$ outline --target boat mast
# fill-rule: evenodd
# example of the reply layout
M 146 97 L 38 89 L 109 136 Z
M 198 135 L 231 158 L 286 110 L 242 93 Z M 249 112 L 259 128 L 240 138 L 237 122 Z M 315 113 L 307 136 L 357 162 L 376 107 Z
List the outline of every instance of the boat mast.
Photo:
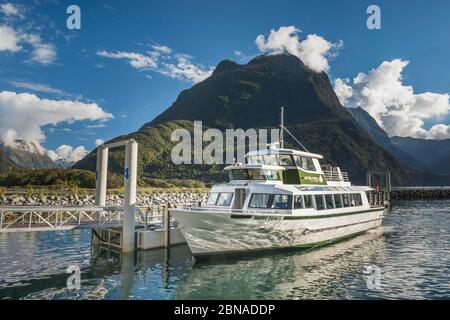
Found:
M 281 107 L 281 121 L 280 126 L 279 124 L 281 130 L 280 133 L 280 140 L 279 138 L 280 145 L 280 149 L 283 149 L 284 147 L 284 131 L 286 131 L 302 148 L 307 152 L 309 152 L 309 150 L 284 126 L 284 107 Z
M 284 107 L 281 107 L 281 112 L 280 119 L 281 117 L 280 126 L 280 130 L 281 128 L 280 135 L 280 148 L 283 149 L 284 147 Z

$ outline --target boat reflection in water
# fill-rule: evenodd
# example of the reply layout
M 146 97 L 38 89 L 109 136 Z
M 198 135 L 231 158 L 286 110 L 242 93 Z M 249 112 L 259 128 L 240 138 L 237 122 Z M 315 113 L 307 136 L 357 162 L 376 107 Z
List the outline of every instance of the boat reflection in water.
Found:
M 176 246 L 169 250 L 163 249 L 144 252 L 139 252 L 135 255 L 121 255 L 120 284 L 110 288 L 106 298 L 163 299 L 292 299 L 321 298 L 345 298 L 344 292 L 348 292 L 348 286 L 353 286 L 356 292 L 360 291 L 361 298 L 365 297 L 368 291 L 364 272 L 367 266 L 373 265 L 373 258 L 381 255 L 384 248 L 384 237 L 380 236 L 382 230 L 374 230 L 359 236 L 327 246 L 305 251 L 297 250 L 278 253 L 273 251 L 265 254 L 256 254 L 247 258 L 227 259 L 215 261 L 195 263 L 187 246 Z M 105 256 L 103 252 L 98 259 Z
M 347 293 L 354 297 L 366 298 L 367 290 L 363 272 L 366 266 L 374 264 L 376 258 L 384 255 L 384 247 L 385 235 L 379 237 L 380 231 L 374 231 L 331 245 L 307 251 L 296 250 L 284 252 L 270 251 L 265 254 L 240 256 L 231 260 L 196 263 L 187 245 L 173 247 L 169 249 L 136 252 L 131 254 L 122 254 L 95 246 L 90 247 L 84 240 L 89 239 L 88 230 L 78 230 L 72 234 L 52 233 L 50 237 L 43 235 L 29 242 L 23 234 L 4 237 L 2 253 L 11 253 L 6 247 L 11 248 L 22 239 L 22 251 L 30 254 L 14 255 L 12 266 L 3 265 L 2 279 L 0 279 L 0 298 L 5 299 L 202 299 L 297 299 L 318 297 L 323 298 L 345 298 Z M 68 289 L 67 282 L 69 275 L 65 270 L 72 265 L 79 266 L 81 274 L 81 285 L 79 289 Z M 55 242 L 67 249 L 48 252 L 48 244 Z M 30 260 L 30 255 L 41 257 Z
M 384 237 L 380 236 L 382 231 L 378 229 L 353 238 L 331 245 L 306 251 L 293 251 L 278 254 L 271 252 L 264 256 L 259 255 L 245 260 L 225 261 L 221 263 L 208 263 L 195 265 L 184 280 L 179 283 L 175 297 L 177 299 L 295 299 L 318 298 L 345 298 L 344 293 L 349 291 L 349 285 L 354 286 L 355 292 L 360 291 L 361 298 L 367 297 L 364 292 L 368 293 L 366 278 L 364 274 L 366 267 L 372 265 L 375 257 L 382 255 L 384 248 Z

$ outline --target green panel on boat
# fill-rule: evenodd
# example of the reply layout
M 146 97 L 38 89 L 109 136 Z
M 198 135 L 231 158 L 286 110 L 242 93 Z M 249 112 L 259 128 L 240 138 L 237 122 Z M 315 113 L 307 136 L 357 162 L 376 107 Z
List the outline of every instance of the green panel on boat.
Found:
M 284 171 L 282 175 L 282 179 L 284 184 L 293 184 L 298 185 L 302 184 L 313 185 L 326 185 L 327 183 L 324 176 L 320 174 L 308 173 L 302 171 L 297 169 L 288 169 Z
M 284 171 L 283 178 L 283 183 L 286 184 L 293 184 L 297 185 L 301 184 L 299 173 L 299 170 L 295 169 L 288 169 Z
M 326 179 L 325 179 L 324 175 L 320 174 L 311 173 L 307 173 L 302 171 L 298 171 L 300 172 L 300 176 L 301 184 L 316 185 L 327 185 Z

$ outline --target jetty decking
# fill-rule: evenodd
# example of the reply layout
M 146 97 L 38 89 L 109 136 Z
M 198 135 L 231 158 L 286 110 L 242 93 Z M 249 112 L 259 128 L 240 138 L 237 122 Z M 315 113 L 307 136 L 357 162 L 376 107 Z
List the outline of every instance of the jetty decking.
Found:
M 411 187 L 392 187 L 390 194 L 392 200 L 431 200 L 450 199 L 450 186 L 413 186 Z

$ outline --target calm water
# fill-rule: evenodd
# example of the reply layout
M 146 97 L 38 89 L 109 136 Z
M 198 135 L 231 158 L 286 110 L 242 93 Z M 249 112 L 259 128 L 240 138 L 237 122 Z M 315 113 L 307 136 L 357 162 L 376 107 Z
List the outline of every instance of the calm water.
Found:
M 374 299 L 402 299 L 406 298 L 433 299 L 450 299 L 450 201 L 428 202 L 399 202 L 386 217 L 380 230 L 329 246 L 310 251 L 299 251 L 250 257 L 240 260 L 195 264 L 186 246 L 172 248 L 169 255 L 163 250 L 121 256 L 110 252 L 90 248 L 90 230 L 79 230 L 67 232 L 0 234 L 0 299 L 217 299 L 306 299 L 310 298 L 331 299 L 365 298 Z M 81 288 L 69 290 L 66 286 L 67 275 L 66 270 L 69 265 L 78 265 L 81 270 Z M 367 286 L 367 275 L 365 271 L 368 266 L 380 267 L 380 288 L 370 290 Z

